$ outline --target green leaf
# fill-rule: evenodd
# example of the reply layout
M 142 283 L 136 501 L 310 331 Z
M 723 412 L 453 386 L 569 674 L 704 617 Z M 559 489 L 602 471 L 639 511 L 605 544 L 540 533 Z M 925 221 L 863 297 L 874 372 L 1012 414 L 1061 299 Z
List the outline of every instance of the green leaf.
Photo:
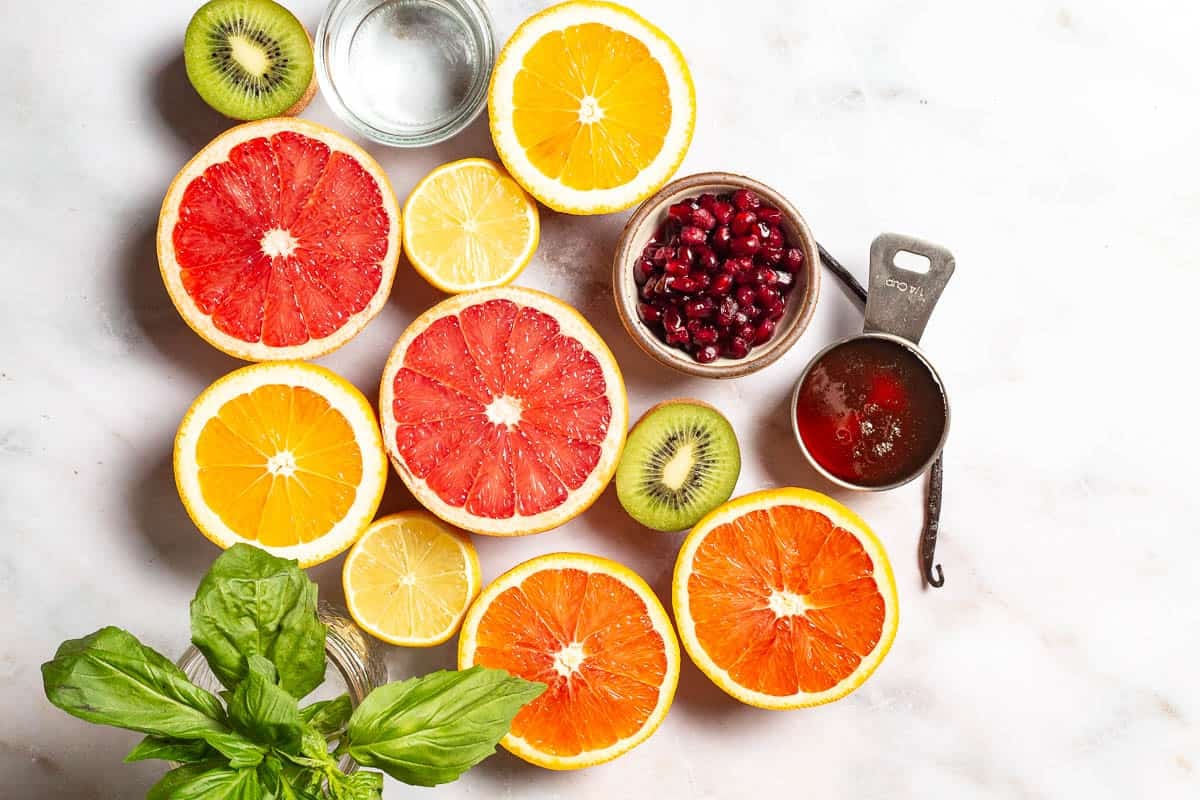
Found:
M 268 800 L 274 797 L 262 784 L 257 770 L 250 768 L 235 769 L 228 767 L 219 767 L 181 778 L 169 787 L 169 793 L 157 796 L 165 800 Z M 152 790 L 147 800 L 158 800 Z
M 333 791 L 333 796 L 339 800 L 381 800 L 383 788 L 383 777 L 381 773 L 360 771 L 349 775 L 342 774 L 331 779 L 330 784 Z
M 316 617 L 317 587 L 298 566 L 296 561 L 281 559 L 246 543 L 237 543 L 218 557 L 198 587 L 191 605 L 192 641 L 204 655 L 213 671 L 226 687 L 234 689 L 248 673 L 248 656 L 261 655 L 276 667 L 281 687 L 296 698 L 304 697 L 323 681 L 325 670 L 325 645 L 326 627 Z
M 297 772 L 294 765 L 286 764 L 274 755 L 268 755 L 259 768 L 259 779 L 265 789 L 277 800 L 320 800 L 319 794 L 310 790 L 310 786 L 318 786 L 322 774 L 309 770 Z
M 157 652 L 143 645 L 132 635 L 118 628 L 107 627 L 80 639 L 66 641 L 60 646 L 54 659 L 42 664 L 44 691 L 50 702 L 70 714 L 90 722 L 125 728 L 149 734 L 179 739 L 204 739 L 206 734 L 227 732 L 224 711 L 217 697 L 191 684 L 179 668 Z
M 504 671 L 476 666 L 464 671 L 442 671 L 377 688 L 369 694 L 351 716 L 347 734 L 350 755 L 361 765 L 378 768 L 400 781 L 425 787 L 452 781 L 462 773 L 492 753 L 498 741 L 506 734 L 517 711 L 544 691 L 546 685 L 517 678 Z
M 169 771 L 148 791 L 146 800 L 170 800 L 175 796 L 174 792 L 179 787 L 184 786 L 209 771 L 216 769 L 224 769 L 224 765 L 218 762 L 206 762 L 195 764 L 191 764 L 178 767 Z
M 246 677 L 240 682 L 229 703 L 228 714 L 233 726 L 252 740 L 295 753 L 299 748 L 302 725 L 297 700 L 276 683 L 276 671 L 271 662 L 258 655 L 253 655 L 248 658 L 249 671 Z
M 352 702 L 348 694 L 344 694 L 336 698 L 313 703 L 301 709 L 300 714 L 302 720 L 323 734 L 327 739 L 339 734 L 344 730 L 353 710 Z
M 202 740 L 183 740 L 153 736 L 147 736 L 123 759 L 127 763 L 156 759 L 175 762 L 179 764 L 193 764 L 212 759 L 218 754 L 212 747 Z

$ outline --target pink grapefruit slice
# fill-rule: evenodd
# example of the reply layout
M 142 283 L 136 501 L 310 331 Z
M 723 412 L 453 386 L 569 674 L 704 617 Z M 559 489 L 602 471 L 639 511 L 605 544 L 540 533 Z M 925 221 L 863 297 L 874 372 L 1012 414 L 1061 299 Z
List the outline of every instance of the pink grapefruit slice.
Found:
M 612 353 L 590 324 L 573 308 L 550 295 L 524 288 L 502 287 L 458 295 L 440 303 L 415 320 L 396 343 L 382 375 L 380 408 L 384 442 L 396 471 L 417 499 L 433 513 L 454 525 L 483 535 L 514 536 L 544 531 L 567 522 L 591 505 L 611 480 L 626 436 L 628 410 L 623 379 Z
M 385 173 L 366 152 L 343 136 L 308 121 L 292 118 L 273 118 L 238 126 L 217 137 L 182 169 L 169 188 L 160 213 L 157 241 L 160 268 L 169 296 L 189 326 L 216 347 L 233 356 L 250 361 L 313 358 L 337 348 L 354 336 L 382 309 L 390 290 L 400 252 L 400 211 Z

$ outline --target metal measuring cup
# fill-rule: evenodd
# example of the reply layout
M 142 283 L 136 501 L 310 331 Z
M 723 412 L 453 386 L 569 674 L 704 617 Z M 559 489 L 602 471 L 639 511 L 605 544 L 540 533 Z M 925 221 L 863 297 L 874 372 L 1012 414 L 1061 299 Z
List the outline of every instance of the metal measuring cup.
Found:
M 906 484 L 925 472 L 941 453 L 949 431 L 950 406 L 941 377 L 917 345 L 935 305 L 955 268 L 954 258 L 946 248 L 910 236 L 886 233 L 878 236 L 871 244 L 868 288 L 863 333 L 838 340 L 821 350 L 811 359 L 799 377 L 792 395 L 791 422 L 796 441 L 813 469 L 832 483 L 849 489 L 863 491 L 883 491 Z M 926 370 L 938 389 L 943 402 L 942 433 L 936 446 L 919 467 L 901 479 L 885 485 L 859 485 L 832 474 L 816 460 L 803 440 L 797 420 L 797 407 L 802 386 L 811 371 L 828 352 L 848 342 L 864 338 L 886 340 L 904 349 Z M 927 271 L 922 273 L 896 266 L 895 257 L 903 251 L 925 257 L 929 263 Z

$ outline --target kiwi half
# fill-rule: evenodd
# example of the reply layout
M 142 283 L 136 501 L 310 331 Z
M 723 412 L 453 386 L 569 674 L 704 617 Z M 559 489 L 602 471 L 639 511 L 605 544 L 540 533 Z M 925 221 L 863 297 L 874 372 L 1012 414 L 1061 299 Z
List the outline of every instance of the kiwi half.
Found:
M 694 400 L 673 400 L 654 406 L 638 421 L 629 434 L 616 473 L 616 485 L 619 502 L 634 519 L 653 530 L 676 531 L 691 527 L 706 514 L 731 496 L 740 471 L 740 451 L 733 428 L 725 417 L 710 405 Z
M 305 28 L 291 12 L 271 0 L 212 0 L 199 8 L 191 20 L 185 35 L 184 58 L 189 81 L 204 100 L 221 114 L 235 119 L 252 120 L 299 113 L 311 99 L 316 88 L 312 42 Z

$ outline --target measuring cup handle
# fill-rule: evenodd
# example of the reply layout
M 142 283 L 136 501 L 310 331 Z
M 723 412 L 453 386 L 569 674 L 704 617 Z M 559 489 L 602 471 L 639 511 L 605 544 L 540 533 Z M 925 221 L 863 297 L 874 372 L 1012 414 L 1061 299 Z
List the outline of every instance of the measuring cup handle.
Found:
M 935 305 L 955 269 L 955 261 L 951 253 L 941 246 L 912 237 L 898 234 L 885 233 L 878 236 L 872 243 L 870 251 L 869 286 L 864 328 L 865 332 L 884 332 L 902 337 L 916 344 L 920 339 Z M 921 273 L 899 267 L 894 262 L 895 256 L 903 250 L 929 259 L 928 272 Z

